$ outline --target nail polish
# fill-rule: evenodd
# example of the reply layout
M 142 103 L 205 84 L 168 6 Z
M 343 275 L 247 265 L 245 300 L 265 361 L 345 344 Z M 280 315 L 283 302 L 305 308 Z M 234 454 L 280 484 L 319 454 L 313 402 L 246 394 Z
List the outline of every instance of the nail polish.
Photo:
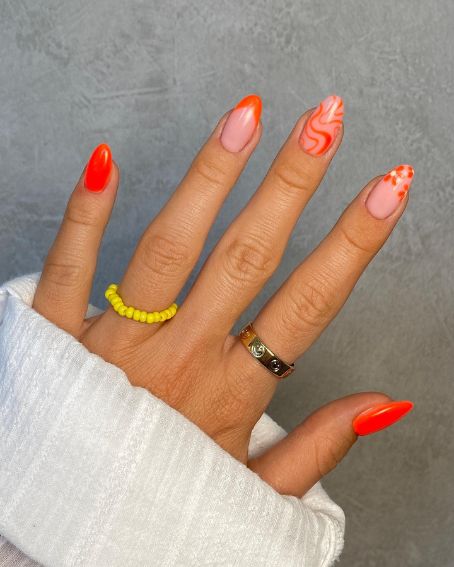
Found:
M 300 137 L 300 143 L 305 152 L 316 157 L 323 155 L 329 149 L 336 138 L 342 126 L 344 111 L 344 107 L 342 98 L 336 95 L 332 95 L 324 99 L 314 111 L 305 123 L 303 131 Z
M 84 184 L 87 189 L 93 192 L 99 192 L 103 190 L 108 181 L 112 167 L 112 157 L 110 147 L 106 144 L 100 144 L 93 152 L 89 160 L 86 170 Z
M 402 418 L 406 414 L 413 409 L 413 403 L 409 401 L 397 401 L 383 404 L 379 404 L 372 407 L 363 412 L 356 417 L 353 422 L 353 428 L 356 434 L 362 436 L 371 434 L 381 430 L 393 424 Z
M 258 95 L 253 94 L 245 97 L 237 104 L 228 117 L 223 129 L 220 140 L 224 148 L 229 151 L 235 153 L 241 151 L 251 139 L 257 127 L 260 118 L 262 107 L 262 101 Z
M 409 165 L 403 164 L 393 169 L 382 178 L 371 191 L 366 202 L 366 207 L 373 217 L 380 219 L 384 219 L 391 215 L 397 208 L 406 195 L 411 185 L 414 174 L 414 169 Z

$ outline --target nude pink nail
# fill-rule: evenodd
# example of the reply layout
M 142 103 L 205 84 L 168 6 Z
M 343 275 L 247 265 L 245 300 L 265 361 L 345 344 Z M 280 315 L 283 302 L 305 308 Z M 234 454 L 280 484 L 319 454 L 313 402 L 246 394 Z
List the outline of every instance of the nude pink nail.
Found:
M 224 126 L 220 139 L 223 146 L 226 150 L 236 153 L 242 150 L 251 139 L 255 131 L 261 115 L 262 103 L 260 97 L 253 94 L 245 97 L 237 104 L 230 114 Z
M 341 128 L 343 120 L 344 110 L 343 102 L 340 96 L 332 95 L 322 101 L 307 120 L 300 138 L 300 143 L 304 151 L 315 157 L 321 156 L 330 148 Z
M 398 207 L 400 203 L 405 197 L 411 185 L 414 174 L 414 169 L 409 165 L 403 164 L 393 169 L 380 180 L 370 193 L 366 202 L 366 207 L 373 217 L 380 219 L 384 219 L 391 215 Z

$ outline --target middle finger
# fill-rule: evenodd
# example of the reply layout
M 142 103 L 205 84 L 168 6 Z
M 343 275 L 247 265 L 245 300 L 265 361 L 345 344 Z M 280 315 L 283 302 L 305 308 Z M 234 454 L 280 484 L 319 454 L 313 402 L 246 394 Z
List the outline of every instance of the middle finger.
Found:
M 208 259 L 179 312 L 177 324 L 197 323 L 210 331 L 210 336 L 226 336 L 237 319 L 261 289 L 277 267 L 293 228 L 299 216 L 321 181 L 341 141 L 343 102 L 339 96 L 328 96 L 311 114 L 307 113 L 299 120 L 272 165 L 261 185 L 253 197 L 224 235 Z

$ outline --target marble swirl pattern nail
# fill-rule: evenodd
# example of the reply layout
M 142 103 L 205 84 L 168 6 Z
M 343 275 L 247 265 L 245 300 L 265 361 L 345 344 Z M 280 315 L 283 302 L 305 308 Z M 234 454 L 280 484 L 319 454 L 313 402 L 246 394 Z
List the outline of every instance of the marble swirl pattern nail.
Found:
M 316 156 L 321 156 L 329 149 L 336 137 L 342 125 L 344 110 L 343 100 L 338 96 L 332 95 L 322 101 L 306 122 L 301 138 L 301 144 L 304 150 L 311 155 Z

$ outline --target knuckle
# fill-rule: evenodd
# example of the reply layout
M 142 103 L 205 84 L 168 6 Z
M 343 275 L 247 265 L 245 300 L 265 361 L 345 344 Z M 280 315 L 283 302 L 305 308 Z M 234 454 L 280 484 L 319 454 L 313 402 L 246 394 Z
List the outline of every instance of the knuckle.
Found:
M 343 444 L 338 442 L 330 437 L 320 437 L 315 440 L 314 439 L 313 450 L 315 465 L 320 477 L 324 477 L 338 465 L 342 459 L 345 451 Z
M 45 277 L 46 281 L 59 287 L 78 288 L 85 282 L 87 275 L 87 270 L 82 265 L 75 263 L 65 263 L 49 260 L 45 266 Z
M 197 179 L 201 180 L 204 185 L 216 190 L 220 190 L 224 185 L 227 174 L 227 169 L 226 164 L 224 164 L 222 160 L 214 157 L 201 156 L 196 159 L 193 164 L 193 171 Z
M 278 260 L 277 255 L 272 249 L 271 245 L 252 235 L 245 237 L 236 237 L 221 254 L 224 260 L 223 270 L 230 281 L 236 285 L 246 284 L 247 285 L 264 283 L 277 267 Z
M 76 204 L 70 204 L 67 208 L 64 215 L 64 220 L 79 226 L 92 227 L 97 226 L 99 222 L 99 213 L 96 207 L 92 207 L 92 203 L 86 202 L 87 203 L 80 202 Z M 80 200 L 84 202 L 84 199 Z
M 205 400 L 204 415 L 208 417 L 208 421 L 213 432 L 217 437 L 222 436 L 229 431 L 241 429 L 248 425 L 248 419 L 251 404 L 245 388 L 235 379 L 227 376 L 225 382 L 216 392 L 212 392 L 210 396 Z
M 302 192 L 312 193 L 318 184 L 318 180 L 314 173 L 310 169 L 299 164 L 295 161 L 278 162 L 273 169 L 273 175 L 274 181 L 278 188 L 283 192 L 293 194 L 297 191 Z
M 376 251 L 372 244 L 368 243 L 363 230 L 349 226 L 342 223 L 339 226 L 339 231 L 343 245 L 349 252 L 355 255 L 359 254 L 368 256 L 373 255 Z
M 181 271 L 191 268 L 194 262 L 193 253 L 189 245 L 181 239 L 181 234 L 178 238 L 174 238 L 169 234 L 154 233 L 146 236 L 142 246 L 142 263 L 145 268 L 159 276 L 170 276 L 181 273 Z
M 229 407 L 229 412 L 230 418 L 234 420 L 238 419 L 239 423 L 243 423 L 247 414 L 248 408 L 250 408 L 250 391 L 249 382 L 243 378 L 239 373 L 228 377 L 225 382 L 227 393 L 228 404 L 224 404 Z
M 289 317 L 290 324 L 294 321 L 295 330 L 300 333 L 306 326 L 318 328 L 322 327 L 329 321 L 333 308 L 334 299 L 328 285 L 319 281 L 307 281 L 301 283 L 289 297 L 291 308 L 290 313 L 294 313 L 294 317 Z

